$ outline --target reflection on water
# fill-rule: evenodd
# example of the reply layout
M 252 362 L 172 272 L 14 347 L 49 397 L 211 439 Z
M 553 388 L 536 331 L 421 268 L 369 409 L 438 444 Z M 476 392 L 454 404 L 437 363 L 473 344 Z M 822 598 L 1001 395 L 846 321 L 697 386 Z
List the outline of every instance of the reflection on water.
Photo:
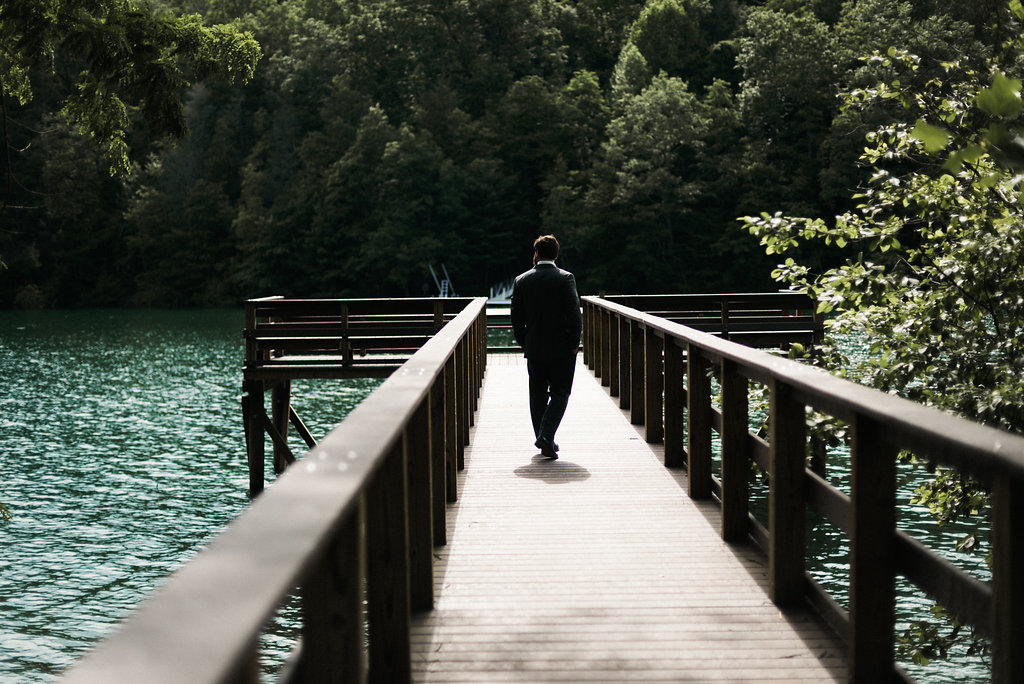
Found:
M 241 311 L 101 311 L 0 313 L 0 370 L 4 382 L 0 400 L 0 499 L 12 509 L 14 521 L 0 527 L 0 682 L 50 682 L 246 506 L 248 483 L 239 399 L 243 316 Z M 322 435 L 380 382 L 370 380 L 345 383 L 295 383 L 295 405 L 314 435 Z

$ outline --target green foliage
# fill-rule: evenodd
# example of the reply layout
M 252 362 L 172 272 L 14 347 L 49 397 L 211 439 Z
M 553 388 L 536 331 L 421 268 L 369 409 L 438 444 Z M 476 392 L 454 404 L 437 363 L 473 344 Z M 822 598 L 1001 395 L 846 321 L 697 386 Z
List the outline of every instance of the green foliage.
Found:
M 129 147 L 127 139 L 131 111 L 148 124 L 156 136 L 183 137 L 187 128 L 180 97 L 181 89 L 188 83 L 182 62 L 188 63 L 195 78 L 219 76 L 233 83 L 250 80 L 260 51 L 252 37 L 226 25 L 205 27 L 199 15 L 155 14 L 132 0 L 48 0 L 7 0 L 0 8 L 0 88 L 23 106 L 32 99 L 35 69 L 54 72 L 64 58 L 80 70 L 70 83 L 61 108 L 72 127 L 95 138 L 105 150 L 114 170 L 127 173 Z
M 893 47 L 867 61 L 887 72 L 887 80 L 846 94 L 845 107 L 860 112 L 880 110 L 900 115 L 869 134 L 862 160 L 872 171 L 869 183 L 855 197 L 858 206 L 829 220 L 764 213 L 742 219 L 770 254 L 785 255 L 774 274 L 779 281 L 818 298 L 820 312 L 833 314 L 827 325 L 834 332 L 857 332 L 871 341 L 872 358 L 854 372 L 863 382 L 1009 431 L 1024 432 L 1024 361 L 1018 351 L 1024 328 L 1024 243 L 1020 235 L 1021 82 L 1003 71 L 1016 64 L 1012 51 L 997 53 L 982 71 L 957 61 L 944 63 L 938 75 L 921 80 L 922 59 Z M 918 489 L 912 502 L 926 505 L 942 524 L 984 518 L 989 496 L 975 482 L 940 467 L 933 480 Z M 921 664 L 948 653 L 949 645 L 962 639 L 958 623 L 941 627 L 926 620 L 914 624 L 904 636 L 901 651 Z M 839 249 L 844 261 L 834 268 L 816 269 L 789 255 L 810 241 Z M 957 550 L 969 553 L 983 550 L 983 535 L 976 530 L 962 537 Z M 940 618 L 947 614 L 939 608 L 932 612 Z M 983 648 L 974 640 L 969 649 Z

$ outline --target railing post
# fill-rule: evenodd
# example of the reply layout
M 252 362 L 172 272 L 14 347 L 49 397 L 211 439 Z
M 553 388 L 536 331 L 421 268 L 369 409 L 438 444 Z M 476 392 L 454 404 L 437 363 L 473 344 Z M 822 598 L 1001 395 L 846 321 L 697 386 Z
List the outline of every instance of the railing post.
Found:
M 770 383 L 770 414 L 769 418 L 770 458 L 769 478 L 770 482 L 769 501 L 769 596 L 779 606 L 794 604 L 802 597 L 804 580 L 805 518 L 804 480 L 806 452 L 806 427 L 805 406 L 793 399 L 791 388 L 774 378 Z
M 302 587 L 302 611 L 303 643 L 301 653 L 301 681 L 316 684 L 342 681 L 361 682 L 366 678 L 363 654 L 362 604 L 363 596 L 361 571 L 363 563 L 363 510 L 361 502 L 347 514 L 323 556 L 315 566 Z
M 748 422 L 748 384 L 746 378 L 740 375 L 736 363 L 729 360 L 722 360 L 721 367 L 722 410 L 721 431 L 722 495 L 722 536 L 725 541 L 736 542 L 745 540 L 748 532 L 748 479 L 749 469 L 747 452 Z
M 644 335 L 644 330 L 638 321 L 629 320 L 630 334 L 630 413 L 631 423 L 635 425 L 642 425 L 644 421 L 644 377 L 644 358 L 645 354 Z
M 430 403 L 428 396 L 415 411 L 405 431 L 409 517 L 410 596 L 412 610 L 431 610 L 434 604 L 433 587 L 433 509 L 432 482 Z
M 582 316 L 582 349 L 584 365 L 589 368 L 593 367 L 591 363 L 593 342 L 591 331 L 591 318 L 594 306 L 585 300 L 581 300 Z
M 449 503 L 457 501 L 457 473 L 459 446 L 458 427 L 456 364 L 457 354 L 453 352 L 444 367 L 444 409 L 445 431 L 444 446 L 446 497 Z
M 369 663 L 369 681 L 373 684 L 411 682 L 410 603 L 405 444 L 402 438 L 389 452 L 368 487 L 366 498 L 366 548 L 367 620 Z
M 993 615 L 992 664 L 992 681 L 999 684 L 1024 681 L 1024 660 L 1020 651 L 1024 641 L 1024 560 L 1024 485 L 1019 480 L 997 477 L 992 486 L 992 571 L 993 575 L 992 610 Z
M 644 362 L 645 388 L 644 397 L 645 435 L 647 443 L 661 443 L 664 438 L 663 405 L 664 382 L 662 353 L 664 344 L 662 339 L 652 327 L 646 327 L 644 338 Z
M 609 370 L 609 392 L 610 396 L 615 397 L 619 396 L 621 389 L 620 383 L 621 379 L 620 369 L 622 362 L 620 351 L 620 339 L 618 330 L 620 323 L 620 315 L 609 311 L 609 324 L 605 332 L 608 338 L 609 360 L 608 366 Z
M 881 424 L 862 415 L 855 415 L 851 429 L 850 587 L 849 681 L 870 682 L 891 679 L 894 670 L 895 614 L 895 550 L 894 539 L 896 524 L 896 451 L 886 442 Z
M 610 335 L 612 314 L 607 310 L 602 310 L 599 318 L 601 334 L 600 335 L 601 342 L 600 347 L 600 377 L 602 386 L 610 387 L 611 381 L 611 371 L 613 364 L 611 357 L 611 342 Z
M 669 467 L 685 467 L 686 453 L 684 443 L 684 429 L 685 413 L 684 409 L 686 398 L 682 347 L 673 337 L 666 337 L 664 347 L 664 385 L 665 401 L 664 466 Z
M 699 347 L 690 344 L 687 350 L 687 406 L 688 428 L 688 495 L 694 499 L 703 499 L 711 496 L 712 455 L 711 439 L 712 421 L 710 392 L 711 388 L 708 372 L 708 363 L 701 354 Z
M 467 350 L 464 340 L 458 344 L 454 354 L 456 358 L 456 410 L 458 414 L 456 439 L 457 457 L 457 468 L 460 472 L 465 466 L 464 458 L 465 448 L 469 441 L 470 427 L 468 418 L 469 410 L 468 395 L 471 385 L 467 368 Z
M 619 409 L 629 409 L 632 396 L 632 383 L 631 379 L 632 361 L 632 321 L 625 317 L 619 317 L 619 322 L 617 334 L 619 341 L 619 358 L 618 365 L 620 393 L 619 398 Z
M 445 459 L 445 386 L 443 371 L 432 383 L 429 393 L 430 447 L 430 459 L 431 463 L 433 538 L 435 546 L 447 544 L 446 514 L 447 494 Z

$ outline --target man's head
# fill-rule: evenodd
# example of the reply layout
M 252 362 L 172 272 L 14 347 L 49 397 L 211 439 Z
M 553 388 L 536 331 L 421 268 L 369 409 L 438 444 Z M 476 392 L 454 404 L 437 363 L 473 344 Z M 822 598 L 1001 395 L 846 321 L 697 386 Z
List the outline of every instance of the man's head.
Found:
M 552 261 L 556 260 L 559 254 L 559 245 L 557 239 L 552 235 L 543 235 L 537 238 L 534 243 L 534 255 L 533 262 L 535 266 L 540 261 Z

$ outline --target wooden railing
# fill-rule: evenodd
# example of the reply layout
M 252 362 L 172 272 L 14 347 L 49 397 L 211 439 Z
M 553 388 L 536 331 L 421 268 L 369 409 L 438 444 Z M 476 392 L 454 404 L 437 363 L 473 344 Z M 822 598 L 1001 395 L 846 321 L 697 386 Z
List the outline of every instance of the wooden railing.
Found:
M 463 298 L 365 299 L 288 299 L 281 297 L 266 297 L 246 301 L 245 314 L 242 412 L 245 429 L 250 495 L 255 496 L 264 489 L 265 436 L 269 436 L 273 445 L 272 469 L 279 475 L 296 460 L 288 442 L 289 425 L 293 426 L 308 448 L 316 447 L 315 439 L 291 405 L 291 382 L 297 379 L 319 379 L 387 377 L 404 363 L 447 323 L 474 300 Z M 271 394 L 271 413 L 267 413 L 265 396 Z
M 445 543 L 445 502 L 454 499 L 454 474 L 466 444 L 485 365 L 485 299 L 469 300 L 464 309 L 432 337 L 314 448 L 286 472 L 204 550 L 182 568 L 109 637 L 65 674 L 62 682 L 95 684 L 260 682 L 258 636 L 277 609 L 296 589 L 301 599 L 301 642 L 280 675 L 280 681 L 327 682 L 347 681 L 406 682 L 411 678 L 409 612 L 433 607 L 433 546 Z
M 994 682 L 1024 682 L 1024 659 L 1017 650 L 1024 646 L 1024 439 L 840 379 L 818 369 L 731 342 L 606 299 L 584 297 L 584 358 L 635 423 L 644 426 L 648 442 L 664 442 L 665 466 L 687 468 L 689 496 L 699 499 L 717 497 L 721 505 L 721 535 L 729 542 L 755 541 L 768 557 L 770 599 L 780 606 L 809 602 L 848 641 L 850 682 L 876 682 L 910 678 L 895 662 L 895 577 L 901 574 L 990 640 Z M 990 489 L 992 505 L 992 580 L 982 583 L 900 529 L 896 525 L 896 456 L 902 450 L 969 475 Z M 805 518 L 808 508 L 816 511 L 849 536 L 849 610 L 845 609 L 805 572 Z M 849 496 L 832 486 L 807 467 L 809 450 L 806 422 L 808 408 L 845 420 L 852 435 Z M 749 514 L 749 460 L 755 460 L 769 477 L 768 529 Z M 748 394 L 750 382 L 767 387 L 770 397 L 767 441 L 749 432 Z M 721 435 L 721 472 L 713 473 L 712 430 Z M 721 410 L 712 408 L 711 368 L 717 369 Z

